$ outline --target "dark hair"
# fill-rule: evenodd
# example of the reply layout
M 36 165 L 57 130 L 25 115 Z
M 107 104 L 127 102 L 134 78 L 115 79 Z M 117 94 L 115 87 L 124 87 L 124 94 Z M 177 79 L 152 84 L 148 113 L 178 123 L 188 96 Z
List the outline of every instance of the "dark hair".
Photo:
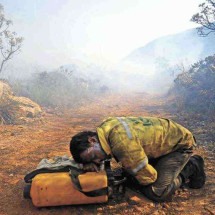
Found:
M 70 151 L 72 155 L 74 160 L 79 163 L 84 163 L 81 157 L 80 158 L 80 154 L 88 148 L 90 147 L 90 143 L 88 142 L 88 138 L 96 135 L 97 137 L 97 133 L 96 132 L 88 131 L 83 131 L 73 136 L 70 142 Z

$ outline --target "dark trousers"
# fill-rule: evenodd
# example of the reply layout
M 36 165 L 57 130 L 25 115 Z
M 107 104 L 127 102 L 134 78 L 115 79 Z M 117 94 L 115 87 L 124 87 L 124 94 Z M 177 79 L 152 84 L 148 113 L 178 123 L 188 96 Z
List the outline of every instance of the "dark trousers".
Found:
M 192 149 L 183 149 L 168 154 L 159 158 L 151 160 L 149 162 L 156 170 L 158 175 L 157 179 L 154 183 L 147 186 L 143 186 L 139 185 L 137 181 L 129 176 L 128 180 L 128 184 L 132 185 L 132 187 L 135 183 L 136 188 L 142 192 L 145 196 L 154 201 L 159 202 L 165 201 L 171 198 L 172 194 L 180 187 L 184 179 L 180 173 L 183 173 L 184 169 L 187 172 L 185 165 L 187 164 L 190 158 L 192 153 Z M 193 173 L 190 172 L 190 174 L 185 174 L 189 176 Z

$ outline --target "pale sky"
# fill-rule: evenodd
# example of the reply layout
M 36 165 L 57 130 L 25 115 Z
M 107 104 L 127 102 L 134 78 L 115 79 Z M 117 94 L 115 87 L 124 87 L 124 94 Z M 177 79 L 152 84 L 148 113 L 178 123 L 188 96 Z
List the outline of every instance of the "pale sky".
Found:
M 22 49 L 22 53 L 17 56 L 20 62 L 40 65 L 52 68 L 65 64 L 69 64 L 75 59 L 95 62 L 99 64 L 110 62 L 114 63 L 125 57 L 135 49 L 143 46 L 149 42 L 159 37 L 180 32 L 197 26 L 190 21 L 192 15 L 198 11 L 198 5 L 204 1 L 200 0 L 16 0 L 2 0 L 1 2 L 4 7 L 6 15 L 13 20 L 13 27 L 19 35 L 24 37 L 24 45 Z

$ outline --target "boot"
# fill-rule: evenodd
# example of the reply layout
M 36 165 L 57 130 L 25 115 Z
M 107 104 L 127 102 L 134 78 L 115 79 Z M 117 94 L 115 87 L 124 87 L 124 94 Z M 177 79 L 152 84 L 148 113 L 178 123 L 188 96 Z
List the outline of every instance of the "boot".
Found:
M 205 185 L 206 176 L 204 170 L 204 161 L 202 157 L 197 155 L 195 155 L 190 158 L 190 159 L 193 164 L 196 168 L 196 170 L 193 175 L 191 175 L 189 179 L 191 180 L 189 182 L 188 185 L 191 189 L 192 188 L 197 189 L 203 187 L 204 183 Z
M 206 176 L 204 170 L 204 161 L 202 157 L 198 155 L 193 155 L 195 156 L 192 156 L 184 168 L 181 173 L 180 173 L 183 179 L 183 182 L 186 182 L 187 179 L 189 179 L 188 185 L 190 188 L 197 189 L 203 187 L 204 183 L 205 185 Z

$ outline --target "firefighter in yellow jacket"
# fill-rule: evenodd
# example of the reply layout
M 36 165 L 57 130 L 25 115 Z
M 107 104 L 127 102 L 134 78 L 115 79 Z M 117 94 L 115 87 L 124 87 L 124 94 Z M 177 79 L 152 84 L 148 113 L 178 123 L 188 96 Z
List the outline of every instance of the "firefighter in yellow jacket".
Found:
M 86 171 L 98 171 L 98 166 L 101 162 L 109 157 L 114 157 L 117 161 L 121 163 L 129 179 L 129 184 L 135 185 L 150 199 L 159 202 L 169 199 L 172 195 L 183 183 L 188 182 L 189 187 L 194 188 L 201 188 L 205 182 L 204 163 L 203 158 L 198 155 L 192 156 L 192 150 L 196 145 L 195 140 L 191 132 L 182 126 L 169 119 L 150 117 L 111 117 L 107 119 L 98 127 L 96 132 L 86 131 L 76 134 L 72 139 L 70 143 L 70 150 L 73 157 L 76 162 L 83 163 Z

